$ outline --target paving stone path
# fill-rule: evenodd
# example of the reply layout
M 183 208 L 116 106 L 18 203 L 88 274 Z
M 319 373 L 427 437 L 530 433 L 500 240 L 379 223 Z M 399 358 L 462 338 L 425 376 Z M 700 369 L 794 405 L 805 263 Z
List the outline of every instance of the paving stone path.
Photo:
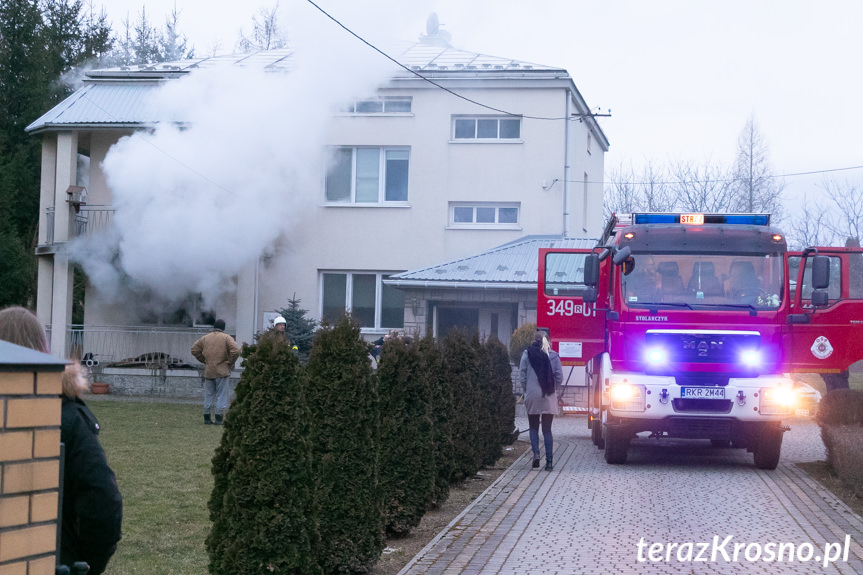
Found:
M 776 471 L 757 470 L 745 450 L 711 448 L 707 442 L 639 439 L 633 442 L 626 465 L 608 465 L 592 443 L 583 416 L 555 419 L 555 469 L 551 472 L 531 469 L 529 452 L 524 454 L 399 573 L 405 575 L 498 574 L 502 575 L 644 573 L 722 573 L 863 574 L 863 519 L 793 464 L 825 459 L 818 426 L 806 418 L 790 422 L 792 430 L 785 435 L 782 458 Z M 838 559 L 824 565 L 825 545 Z M 519 429 L 527 429 L 526 418 L 518 417 Z M 783 561 L 776 560 L 783 543 Z M 734 544 L 741 544 L 735 561 Z M 793 544 L 794 561 L 787 560 Z

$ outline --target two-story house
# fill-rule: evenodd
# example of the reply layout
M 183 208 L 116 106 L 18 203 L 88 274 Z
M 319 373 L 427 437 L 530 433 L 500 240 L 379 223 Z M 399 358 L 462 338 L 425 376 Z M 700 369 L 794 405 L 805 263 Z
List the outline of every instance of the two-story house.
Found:
M 90 71 L 82 88 L 26 128 L 43 142 L 37 314 L 50 332 L 52 354 L 76 355 L 114 364 L 159 366 L 170 369 L 172 364 L 195 363 L 187 349 L 217 315 L 224 318 L 239 342 L 250 342 L 294 296 L 315 318 L 328 318 L 350 309 L 370 341 L 392 329 L 432 328 L 438 312 L 432 297 L 409 289 L 434 289 L 434 278 L 411 283 L 410 272 L 469 258 L 530 236 L 566 238 L 597 238 L 601 230 L 604 155 L 609 142 L 565 69 L 452 49 L 432 38 L 409 46 L 396 57 L 402 66 L 369 97 L 348 101 L 332 114 L 308 169 L 314 176 L 302 191 L 308 210 L 284 230 L 277 249 L 264 251 L 248 261 L 239 261 L 232 282 L 214 310 L 190 292 L 181 310 L 162 309 L 162 313 L 130 312 L 134 306 L 102 291 L 97 277 L 86 282 L 83 324 L 73 324 L 75 265 L 67 248 L 75 239 L 106 231 L 135 215 L 121 213 L 103 169 L 105 158 L 124 136 L 153 128 L 146 105 L 164 86 L 205 69 L 259 66 L 273 73 L 291 74 L 291 49 L 232 57 L 227 56 L 124 69 Z M 522 302 L 529 300 L 522 276 L 511 276 L 495 287 L 506 291 L 509 281 L 517 283 L 520 297 L 467 318 L 506 341 L 518 322 L 531 319 Z M 448 297 L 450 310 L 461 300 L 476 303 L 489 286 L 474 280 Z M 279 108 L 271 114 L 303 113 Z

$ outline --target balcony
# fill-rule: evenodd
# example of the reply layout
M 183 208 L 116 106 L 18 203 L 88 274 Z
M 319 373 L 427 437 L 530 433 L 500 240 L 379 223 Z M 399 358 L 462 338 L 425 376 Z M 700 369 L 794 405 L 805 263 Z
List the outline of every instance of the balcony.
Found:
M 81 206 L 80 211 L 75 214 L 75 218 L 70 231 L 70 240 L 78 237 L 91 235 L 109 228 L 112 224 L 115 210 L 111 206 L 97 205 Z M 55 207 L 47 207 L 45 211 L 45 242 L 39 245 L 37 249 L 37 254 L 54 253 L 55 233 Z

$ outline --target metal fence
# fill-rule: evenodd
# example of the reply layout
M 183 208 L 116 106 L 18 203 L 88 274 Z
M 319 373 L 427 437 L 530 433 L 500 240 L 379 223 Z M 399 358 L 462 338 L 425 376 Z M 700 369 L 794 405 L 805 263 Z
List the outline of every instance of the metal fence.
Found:
M 142 326 L 130 327 L 74 325 L 68 329 L 67 336 L 69 340 L 70 357 L 81 360 L 89 366 L 114 367 L 167 368 L 197 367 L 201 365 L 191 354 L 190 350 L 195 341 L 203 335 L 210 332 L 212 328 L 179 328 Z
M 96 233 L 106 229 L 112 224 L 115 210 L 108 206 L 93 205 L 95 206 L 82 206 L 80 210 L 75 216 L 74 226 L 70 233 L 71 237 L 75 237 L 84 236 Z M 55 215 L 55 207 L 48 207 L 45 214 L 46 236 L 45 242 L 50 245 L 54 243 Z

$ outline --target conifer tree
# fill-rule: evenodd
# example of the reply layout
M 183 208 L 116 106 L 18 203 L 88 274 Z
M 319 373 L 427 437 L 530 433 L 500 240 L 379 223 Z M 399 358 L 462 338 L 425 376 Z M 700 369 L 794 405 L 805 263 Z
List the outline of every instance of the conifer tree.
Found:
M 405 534 L 417 525 L 431 502 L 435 478 L 434 444 L 432 435 L 431 394 L 427 379 L 421 376 L 421 356 L 416 344 L 406 342 L 402 337 L 385 341 L 378 366 L 379 390 L 381 401 L 380 488 L 383 498 L 385 527 L 390 534 Z
M 235 575 L 276 573 L 317 574 L 322 572 L 316 560 L 319 537 L 310 444 L 310 419 L 305 397 L 308 382 L 304 371 L 287 345 L 269 338 L 254 346 L 243 346 L 244 371 L 237 389 L 237 397 L 227 413 L 222 440 L 213 457 L 214 488 L 209 503 L 212 526 L 205 544 L 210 558 L 209 570 L 212 575 Z
M 294 296 L 288 300 L 289 306 L 281 310 L 280 313 L 286 320 L 286 331 L 289 341 L 298 348 L 298 353 L 301 363 L 305 364 L 308 359 L 316 329 L 318 324 L 316 320 L 305 316 L 309 311 L 300 307 L 301 300 Z
M 451 481 L 459 482 L 475 474 L 479 469 L 482 458 L 477 439 L 479 429 L 478 420 L 478 410 L 479 396 L 475 387 L 474 369 L 477 364 L 477 354 L 464 332 L 455 328 L 449 332 L 444 339 L 442 348 L 443 358 L 443 377 L 448 383 L 454 407 L 452 414 L 453 470 Z
M 360 339 L 360 327 L 347 316 L 343 316 L 333 325 L 325 324 L 315 337 L 308 364 L 311 381 L 309 400 L 314 425 L 313 452 L 317 482 L 317 500 L 320 507 L 320 525 L 321 543 L 318 558 L 326 574 L 349 573 L 365 573 L 377 561 L 384 546 L 383 515 L 381 509 L 381 497 L 378 487 L 378 448 L 380 437 L 380 415 L 376 381 L 371 371 L 368 345 Z
M 432 336 L 425 336 L 415 344 L 420 355 L 419 375 L 424 381 L 424 386 L 429 389 L 431 397 L 432 440 L 434 452 L 435 476 L 433 491 L 431 495 L 431 506 L 442 505 L 448 498 L 451 479 L 454 472 L 454 449 L 452 435 L 452 425 L 454 405 L 451 382 L 444 377 L 442 354 L 438 344 Z

